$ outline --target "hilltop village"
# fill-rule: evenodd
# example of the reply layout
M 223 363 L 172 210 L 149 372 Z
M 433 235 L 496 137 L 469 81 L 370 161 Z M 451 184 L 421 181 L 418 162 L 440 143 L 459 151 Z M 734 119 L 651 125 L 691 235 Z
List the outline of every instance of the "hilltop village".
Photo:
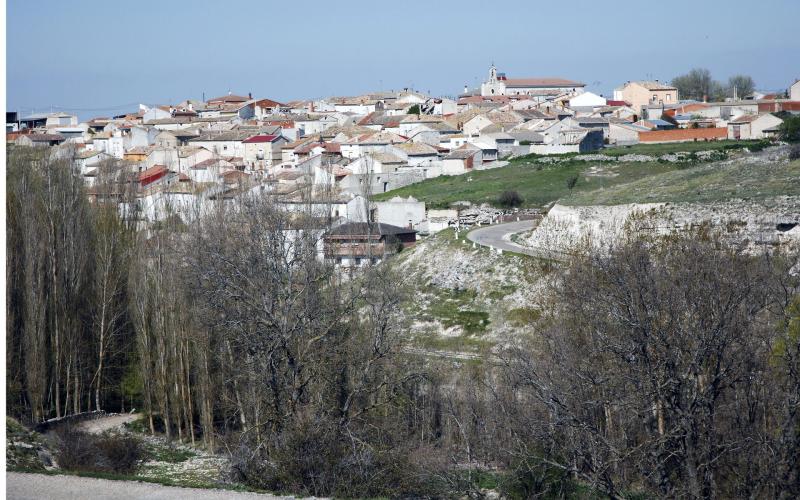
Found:
M 778 134 L 784 115 L 800 113 L 800 80 L 789 87 L 785 95 L 753 93 L 744 97 L 715 102 L 682 99 L 676 87 L 660 81 L 626 81 L 608 98 L 585 90 L 586 84 L 563 78 L 520 78 L 504 74 L 492 65 L 480 88 L 465 88 L 457 98 L 434 97 L 412 89 L 281 103 L 263 96 L 228 94 L 202 101 L 190 99 L 175 103 L 140 106 L 137 112 L 80 121 L 76 115 L 57 113 L 26 115 L 7 113 L 8 142 L 21 146 L 57 146 L 52 153 L 71 160 L 84 180 L 92 203 L 118 203 L 120 212 L 145 227 L 176 216 L 186 223 L 217 203 L 231 203 L 248 196 L 264 196 L 289 210 L 311 207 L 317 216 L 329 218 L 332 228 L 327 240 L 351 243 L 346 252 L 328 244 L 327 257 L 343 265 L 359 265 L 366 256 L 354 255 L 353 236 L 365 232 L 366 223 L 375 223 L 380 237 L 412 244 L 418 233 L 429 234 L 459 222 L 453 210 L 432 210 L 416 198 L 382 196 L 383 202 L 372 197 L 441 176 L 455 176 L 502 167 L 511 159 L 529 155 L 557 155 L 592 152 L 611 147 L 680 142 L 768 139 Z M 371 247 L 369 260 L 380 259 Z M 380 255 L 394 246 L 383 245 Z

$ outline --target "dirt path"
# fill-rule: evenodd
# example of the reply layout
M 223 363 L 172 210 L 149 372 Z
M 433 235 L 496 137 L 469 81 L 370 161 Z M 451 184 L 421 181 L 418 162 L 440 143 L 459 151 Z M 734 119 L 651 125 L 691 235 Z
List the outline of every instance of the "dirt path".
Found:
M 119 414 L 117 415 L 111 415 L 95 419 L 85 421 L 80 423 L 78 427 L 82 430 L 92 434 L 98 434 L 105 431 L 121 427 L 123 424 L 135 421 L 141 415 L 137 414 Z
M 288 500 L 294 497 L 281 497 L 272 495 L 218 490 L 170 487 L 149 483 L 110 480 L 61 475 L 49 475 L 7 472 L 6 477 L 6 497 L 10 500 L 77 500 L 98 500 L 102 499 L 125 500 L 138 500 L 142 499 L 163 500 L 242 500 L 247 499 L 270 500 Z

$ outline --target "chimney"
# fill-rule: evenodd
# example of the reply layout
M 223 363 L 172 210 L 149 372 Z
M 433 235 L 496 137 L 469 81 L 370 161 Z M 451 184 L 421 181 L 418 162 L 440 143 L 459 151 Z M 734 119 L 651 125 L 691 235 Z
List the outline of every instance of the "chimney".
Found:
M 464 88 L 464 94 L 468 93 L 468 87 L 465 83 Z

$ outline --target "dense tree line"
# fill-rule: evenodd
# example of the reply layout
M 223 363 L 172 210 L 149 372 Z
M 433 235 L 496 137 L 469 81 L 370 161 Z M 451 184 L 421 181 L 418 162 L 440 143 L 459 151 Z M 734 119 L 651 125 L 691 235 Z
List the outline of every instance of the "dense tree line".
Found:
M 7 360 L 9 412 L 30 422 L 92 409 L 136 408 L 147 416 L 151 431 L 230 455 L 234 478 L 260 488 L 311 495 L 361 496 L 478 496 L 489 475 L 508 497 L 635 496 L 689 497 L 796 497 L 800 492 L 800 322 L 796 262 L 773 251 L 757 257 L 723 246 L 707 234 L 625 243 L 605 254 L 591 254 L 552 268 L 551 306 L 533 326 L 534 335 L 509 338 L 479 362 L 414 355 L 405 351 L 410 327 L 403 311 L 414 306 L 401 272 L 388 263 L 349 275 L 316 258 L 327 221 L 304 212 L 286 213 L 263 197 L 218 207 L 196 222 L 184 223 L 173 217 L 147 231 L 120 217 L 116 207 L 88 203 L 83 183 L 68 160 L 24 148 L 11 151 L 8 171 Z M 101 179 L 94 192 L 126 193 L 124 169 L 108 167 L 122 174 Z
M 723 83 L 713 79 L 709 70 L 704 68 L 694 68 L 686 74 L 673 78 L 671 84 L 678 89 L 678 95 L 680 99 L 703 101 L 707 100 L 714 101 L 723 101 L 727 98 L 735 97 L 742 99 L 752 94 L 755 90 L 755 83 L 751 76 L 745 75 L 735 75 L 730 77 L 727 82 Z

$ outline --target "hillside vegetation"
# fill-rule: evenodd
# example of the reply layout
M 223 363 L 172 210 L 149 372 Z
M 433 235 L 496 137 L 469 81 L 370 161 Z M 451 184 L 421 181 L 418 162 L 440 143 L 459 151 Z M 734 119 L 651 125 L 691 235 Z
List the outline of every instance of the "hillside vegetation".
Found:
M 476 204 L 488 203 L 496 205 L 499 196 L 503 191 L 513 190 L 518 192 L 524 200 L 522 207 L 542 207 L 569 195 L 570 191 L 567 187 L 567 180 L 576 175 L 580 176 L 572 192 L 588 191 L 605 188 L 676 169 L 675 164 L 652 162 L 620 164 L 611 175 L 604 175 L 600 172 L 595 173 L 592 163 L 576 160 L 550 165 L 528 162 L 513 163 L 508 166 L 490 170 L 479 171 L 459 176 L 442 176 L 376 196 L 377 200 L 385 200 L 397 196 L 407 197 L 411 196 L 433 207 L 445 207 L 455 202 L 466 201 Z
M 740 162 L 719 162 L 696 166 L 691 168 L 666 172 L 660 174 L 599 190 L 581 192 L 572 197 L 560 201 L 569 205 L 609 205 L 633 203 L 678 202 L 698 202 L 702 203 L 722 201 L 730 199 L 745 199 L 756 200 L 780 196 L 800 196 L 800 161 L 786 162 L 769 162 L 744 161 Z
M 703 163 L 699 152 L 713 152 L 707 159 L 721 159 L 747 146 L 762 145 L 754 141 L 747 142 L 719 141 L 712 143 L 692 143 L 641 145 L 602 150 L 601 154 L 544 156 L 531 155 L 515 159 L 507 166 L 495 169 L 478 171 L 458 176 L 442 176 L 375 196 L 376 200 L 387 200 L 395 196 L 413 197 L 435 208 L 448 206 L 454 202 L 467 201 L 476 204 L 488 203 L 496 205 L 501 192 L 512 190 L 522 195 L 524 207 L 542 207 L 561 199 L 592 191 L 607 189 L 637 181 L 646 183 L 645 179 L 653 176 L 684 169 L 689 166 Z M 652 157 L 652 161 L 616 161 L 623 155 L 647 155 Z M 683 157 L 669 161 L 659 158 L 665 155 L 674 155 L 685 153 Z M 567 186 L 567 181 L 577 175 L 579 179 L 571 191 Z
M 639 196 L 642 202 L 653 201 L 647 189 L 652 183 L 665 189 L 657 188 L 654 195 L 661 201 L 677 201 L 693 199 L 688 193 L 697 192 L 693 180 L 700 184 L 709 181 L 728 186 L 724 190 L 716 189 L 699 190 L 710 200 L 731 196 L 745 196 L 757 192 L 764 196 L 785 194 L 782 185 L 797 174 L 793 167 L 783 166 L 771 173 L 769 180 L 760 174 L 767 166 L 762 153 L 743 153 L 739 151 L 748 146 L 760 151 L 764 144 L 757 141 L 720 141 L 712 143 L 652 144 L 606 149 L 593 155 L 526 156 L 512 160 L 509 166 L 488 170 L 482 170 L 458 176 L 442 176 L 376 196 L 376 200 L 386 200 L 396 196 L 412 196 L 434 208 L 445 207 L 460 201 L 497 205 L 499 195 L 505 191 L 517 191 L 523 199 L 523 206 L 540 208 L 558 201 L 568 204 L 585 204 L 596 198 L 602 204 L 631 203 Z M 738 188 L 735 171 L 742 164 L 746 165 L 750 178 L 749 184 Z M 568 180 L 576 176 L 578 181 L 571 191 L 568 187 Z M 769 183 L 762 191 L 757 187 L 761 181 Z M 628 156 L 632 161 L 617 161 L 621 156 Z M 733 159 L 735 167 L 723 161 L 729 158 Z M 751 157 L 757 157 L 750 165 L 746 159 Z

